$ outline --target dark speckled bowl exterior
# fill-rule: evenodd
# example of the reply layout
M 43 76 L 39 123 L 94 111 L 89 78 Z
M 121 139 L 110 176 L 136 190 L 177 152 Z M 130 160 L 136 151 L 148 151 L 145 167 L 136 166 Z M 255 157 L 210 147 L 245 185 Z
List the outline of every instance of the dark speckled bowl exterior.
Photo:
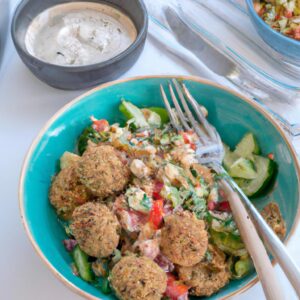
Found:
M 128 1 L 120 0 L 80 0 L 76 1 L 60 0 L 23 0 L 16 9 L 12 22 L 11 31 L 13 41 L 19 55 L 25 64 L 37 78 L 53 87 L 68 90 L 76 90 L 91 87 L 104 82 L 110 81 L 117 78 L 129 69 L 136 61 L 143 50 L 147 34 L 148 26 L 148 16 L 146 8 L 142 0 L 132 0 Z M 44 62 L 29 54 L 25 46 L 25 35 L 28 27 L 33 19 L 39 14 L 52 6 L 70 2 L 92 2 L 108 4 L 118 8 L 128 15 L 135 24 L 138 34 L 137 38 L 133 44 L 127 49 L 113 58 L 101 63 L 83 66 L 60 66 Z

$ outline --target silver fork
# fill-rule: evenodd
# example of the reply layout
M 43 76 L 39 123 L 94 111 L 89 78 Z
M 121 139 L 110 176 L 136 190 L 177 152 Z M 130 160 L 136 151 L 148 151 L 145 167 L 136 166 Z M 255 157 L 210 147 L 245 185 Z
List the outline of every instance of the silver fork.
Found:
M 267 299 L 284 299 L 283 294 L 279 290 L 280 284 L 276 283 L 276 279 L 271 264 L 264 247 L 248 215 L 248 212 L 258 231 L 262 237 L 268 248 L 279 263 L 300 298 L 300 272 L 297 266 L 278 237 L 268 225 L 254 206 L 240 188 L 228 174 L 222 165 L 224 154 L 224 148 L 220 137 L 217 131 L 207 120 L 204 116 L 197 101 L 193 97 L 184 83 L 180 84 L 177 80 L 173 79 L 172 82 L 179 98 L 178 101 L 171 83 L 168 84 L 170 94 L 175 107 L 175 113 L 171 106 L 162 84 L 160 87 L 163 100 L 169 115 L 172 126 L 178 131 L 192 130 L 197 134 L 199 141 L 196 151 L 199 163 L 206 165 L 212 168 L 219 174 L 225 174 L 224 178 L 221 182 L 225 189 L 230 195 L 229 200 L 232 211 L 244 241 L 249 252 L 252 257 L 266 295 Z M 176 122 L 177 114 L 181 123 Z M 258 248 L 261 253 L 258 253 Z

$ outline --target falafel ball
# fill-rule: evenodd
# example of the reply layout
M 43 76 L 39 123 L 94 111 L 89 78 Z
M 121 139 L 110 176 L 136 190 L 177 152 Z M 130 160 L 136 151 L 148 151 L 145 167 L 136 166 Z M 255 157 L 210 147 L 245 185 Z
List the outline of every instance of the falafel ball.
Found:
M 263 209 L 261 213 L 262 217 L 263 217 L 279 238 L 283 240 L 286 234 L 286 224 L 283 218 L 279 208 L 278 204 L 274 202 L 269 202 Z
M 210 261 L 204 260 L 196 265 L 191 267 L 179 267 L 177 271 L 178 271 L 179 279 L 183 281 L 186 285 L 190 286 L 189 294 L 197 296 L 209 296 L 215 293 L 220 289 L 227 284 L 230 278 L 230 273 L 227 266 L 226 261 L 226 255 L 215 246 L 209 244 L 208 251 L 211 257 Z
M 55 177 L 50 188 L 49 195 L 50 201 L 57 211 L 57 214 L 63 219 L 67 220 L 71 219 L 74 209 L 79 206 L 85 203 L 91 199 L 91 195 L 90 194 L 84 185 L 82 185 L 76 173 L 76 169 L 77 165 L 75 164 L 61 170 Z
M 98 145 L 90 144 L 82 156 L 77 170 L 81 183 L 85 185 L 94 195 L 102 199 L 123 190 L 129 181 L 130 173 L 128 165 L 122 161 L 121 153 L 113 147 L 109 145 Z
M 161 234 L 161 250 L 165 256 L 166 256 L 174 263 L 181 266 L 192 266 L 200 262 L 206 252 L 208 244 L 208 237 L 204 221 L 197 219 L 192 212 L 186 211 L 167 216 L 165 219 L 165 225 L 162 229 Z
M 164 271 L 155 263 L 151 259 L 144 257 L 127 256 L 122 258 L 112 269 L 111 278 L 111 284 L 119 299 L 126 300 L 160 300 L 165 292 L 167 284 L 167 277 Z
M 119 241 L 120 224 L 119 223 L 116 216 L 110 211 L 106 205 L 96 202 L 89 202 L 76 208 L 73 213 L 73 221 L 70 226 L 71 230 L 81 249 L 90 256 L 101 258 L 111 255 L 118 245 Z

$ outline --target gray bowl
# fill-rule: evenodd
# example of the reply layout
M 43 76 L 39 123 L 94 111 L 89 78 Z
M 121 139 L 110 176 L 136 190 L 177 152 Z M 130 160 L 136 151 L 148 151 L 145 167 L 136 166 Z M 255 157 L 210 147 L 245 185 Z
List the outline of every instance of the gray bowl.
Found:
M 77 0 L 73 1 L 67 0 L 23 0 L 16 9 L 12 22 L 11 29 L 11 33 L 13 41 L 18 53 L 22 60 L 36 77 L 53 87 L 68 90 L 74 90 L 88 88 L 96 85 L 105 82 L 115 79 L 128 70 L 136 61 L 143 50 L 147 34 L 148 26 L 148 16 L 146 8 L 142 0 L 132 0 L 128 1 L 120 0 Z M 138 34 L 137 38 L 132 45 L 123 52 L 113 58 L 103 62 L 95 64 L 83 66 L 61 66 L 48 63 L 40 60 L 29 53 L 26 48 L 25 43 L 25 35 L 28 27 L 33 19 L 39 14 L 45 10 L 55 5 L 70 2 L 92 2 L 108 4 L 118 8 L 129 16 L 135 24 Z
M 9 22 L 9 0 L 0 0 L 0 67 L 1 69 L 2 60 L 4 52 L 6 39 L 8 26 Z

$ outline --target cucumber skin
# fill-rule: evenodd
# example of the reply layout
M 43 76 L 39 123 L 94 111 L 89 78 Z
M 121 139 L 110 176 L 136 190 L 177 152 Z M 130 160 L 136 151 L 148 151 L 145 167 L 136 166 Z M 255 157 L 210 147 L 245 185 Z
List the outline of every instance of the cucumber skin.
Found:
M 270 163 L 269 168 L 269 176 L 265 181 L 264 183 L 258 191 L 251 195 L 251 198 L 254 198 L 262 195 L 270 186 L 270 184 L 275 177 L 278 169 L 277 163 L 274 161 L 270 159 L 269 158 Z
M 269 167 L 268 172 L 269 176 L 268 177 L 264 182 L 260 189 L 255 192 L 252 194 L 246 193 L 243 189 L 243 184 L 249 184 L 246 182 L 250 180 L 240 179 L 234 179 L 239 186 L 245 193 L 249 198 L 256 198 L 263 195 L 265 192 L 270 186 L 270 184 L 273 180 L 278 170 L 278 167 L 276 162 L 270 159 L 269 160 Z
M 87 282 L 93 282 L 94 280 L 94 274 L 93 274 L 90 262 L 88 262 L 88 255 L 84 252 L 82 251 L 78 245 L 76 245 L 72 253 L 72 256 L 73 258 L 79 274 L 80 278 Z

